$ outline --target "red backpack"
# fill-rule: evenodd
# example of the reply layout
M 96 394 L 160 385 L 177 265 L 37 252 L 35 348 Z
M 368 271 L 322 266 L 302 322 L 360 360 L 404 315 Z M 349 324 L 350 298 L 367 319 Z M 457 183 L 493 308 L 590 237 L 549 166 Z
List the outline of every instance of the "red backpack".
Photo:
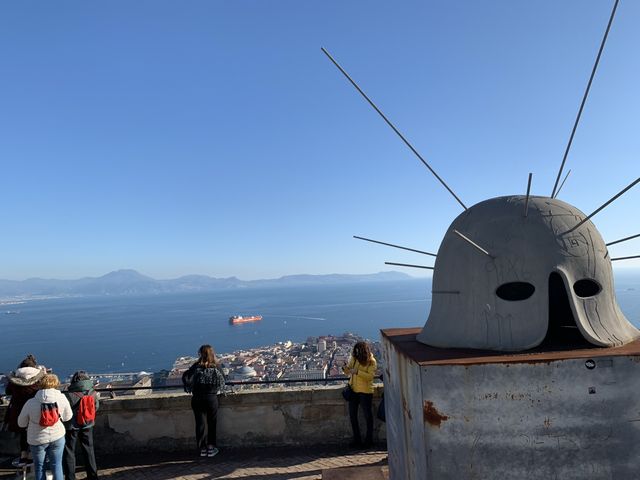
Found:
M 41 412 L 40 416 L 39 425 L 43 427 L 50 427 L 54 425 L 58 422 L 60 418 L 57 403 L 41 403 Z
M 96 416 L 95 399 L 91 392 L 77 392 L 76 394 L 80 399 L 77 406 L 76 415 L 76 422 L 79 426 L 83 426 L 94 422 Z

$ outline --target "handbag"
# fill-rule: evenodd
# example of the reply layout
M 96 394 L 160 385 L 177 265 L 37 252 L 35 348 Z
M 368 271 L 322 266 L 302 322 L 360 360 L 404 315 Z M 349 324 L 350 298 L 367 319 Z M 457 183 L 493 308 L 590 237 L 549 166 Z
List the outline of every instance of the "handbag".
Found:
M 342 392 L 341 392 L 344 399 L 344 400 L 348 402 L 354 399 L 355 395 L 355 393 L 352 389 L 350 384 L 348 384 L 343 388 Z
M 184 372 L 182 378 L 183 386 L 185 393 L 192 393 L 192 391 L 194 384 L 194 371 L 190 368 Z

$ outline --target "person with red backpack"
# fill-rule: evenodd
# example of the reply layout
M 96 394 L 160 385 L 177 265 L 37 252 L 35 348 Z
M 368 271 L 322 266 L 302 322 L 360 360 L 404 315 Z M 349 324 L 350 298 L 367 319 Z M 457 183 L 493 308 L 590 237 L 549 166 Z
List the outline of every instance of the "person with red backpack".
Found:
M 27 401 L 18 417 L 18 425 L 23 428 L 27 427 L 27 440 L 32 452 L 36 480 L 46 480 L 46 474 L 44 466 L 47 457 L 55 480 L 63 480 L 62 460 L 65 440 L 65 428 L 62 422 L 69 421 L 73 415 L 71 407 L 66 397 L 58 390 L 59 384 L 58 376 L 51 374 L 46 374 L 39 383 L 40 389 L 33 398 Z
M 65 394 L 71 405 L 73 416 L 69 422 L 65 423 L 66 429 L 66 440 L 64 452 L 63 465 L 65 480 L 75 480 L 76 460 L 76 446 L 79 440 L 82 451 L 87 479 L 92 480 L 98 479 L 97 469 L 94 450 L 93 433 L 93 427 L 95 422 L 96 412 L 99 406 L 99 395 L 94 389 L 93 381 L 85 371 L 76 371 L 71 378 L 71 382 Z

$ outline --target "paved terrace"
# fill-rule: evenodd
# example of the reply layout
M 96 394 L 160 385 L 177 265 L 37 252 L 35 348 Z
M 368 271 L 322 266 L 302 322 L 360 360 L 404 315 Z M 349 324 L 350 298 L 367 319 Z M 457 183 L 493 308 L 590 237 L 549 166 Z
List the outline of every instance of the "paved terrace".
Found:
M 276 480 L 292 479 L 301 480 L 321 479 L 323 470 L 325 471 L 325 480 L 332 472 L 326 471 L 342 467 L 371 467 L 366 469 L 350 470 L 346 473 L 368 474 L 367 479 L 379 479 L 388 478 L 381 472 L 386 472 L 387 455 L 385 450 L 354 451 L 336 448 L 299 448 L 284 447 L 280 448 L 246 449 L 226 449 L 213 459 L 196 457 L 185 453 L 162 454 L 114 455 L 99 459 L 100 477 L 112 480 L 132 480 L 143 479 L 166 480 L 172 479 L 189 480 L 217 479 Z M 15 470 L 0 468 L 0 478 L 14 478 Z M 351 477 L 341 470 L 338 478 L 345 479 Z M 84 474 L 79 474 L 77 478 L 84 479 Z
M 213 459 L 196 457 L 193 416 L 190 407 L 190 396 L 178 393 L 168 393 L 101 401 L 94 433 L 97 457 L 102 479 L 196 479 L 235 478 L 276 480 L 283 479 L 357 478 L 382 479 L 381 468 L 386 465 L 386 434 L 383 423 L 375 420 L 374 439 L 380 448 L 368 451 L 355 451 L 347 448 L 351 435 L 346 402 L 340 396 L 341 387 L 307 387 L 244 391 L 220 398 L 218 441 L 221 453 Z M 0 432 L 0 456 L 7 460 L 16 456 L 17 439 L 7 432 Z M 341 467 L 373 467 L 373 476 L 353 477 L 343 472 L 336 478 L 322 471 Z M 4 467 L 0 458 L 0 477 L 11 478 L 15 471 Z M 375 394 L 374 409 L 378 403 L 382 388 L 378 387 Z M 0 419 L 4 414 L 4 407 L 0 407 Z

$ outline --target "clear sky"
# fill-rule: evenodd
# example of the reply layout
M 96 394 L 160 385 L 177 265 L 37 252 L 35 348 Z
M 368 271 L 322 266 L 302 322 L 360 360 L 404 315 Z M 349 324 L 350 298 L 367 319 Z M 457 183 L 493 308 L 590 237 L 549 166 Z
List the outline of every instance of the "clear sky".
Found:
M 160 279 L 193 273 L 253 279 L 300 273 L 365 273 L 385 270 L 384 260 L 431 264 L 429 258 L 351 239 L 354 234 L 435 252 L 447 227 L 462 210 L 323 55 L 320 46 L 327 48 L 469 206 L 492 196 L 525 193 L 528 172 L 533 172 L 533 194 L 549 195 L 613 2 L 602 0 L 528 1 L 430 0 L 395 2 L 373 0 L 273 1 L 113 1 L 0 2 L 0 278 L 97 276 L 118 268 L 133 268 Z M 566 166 L 573 171 L 559 197 L 589 213 L 640 175 L 640 54 L 640 2 L 622 0 Z M 593 219 L 607 242 L 639 232 L 640 185 Z M 612 256 L 640 254 L 640 239 L 612 247 Z

